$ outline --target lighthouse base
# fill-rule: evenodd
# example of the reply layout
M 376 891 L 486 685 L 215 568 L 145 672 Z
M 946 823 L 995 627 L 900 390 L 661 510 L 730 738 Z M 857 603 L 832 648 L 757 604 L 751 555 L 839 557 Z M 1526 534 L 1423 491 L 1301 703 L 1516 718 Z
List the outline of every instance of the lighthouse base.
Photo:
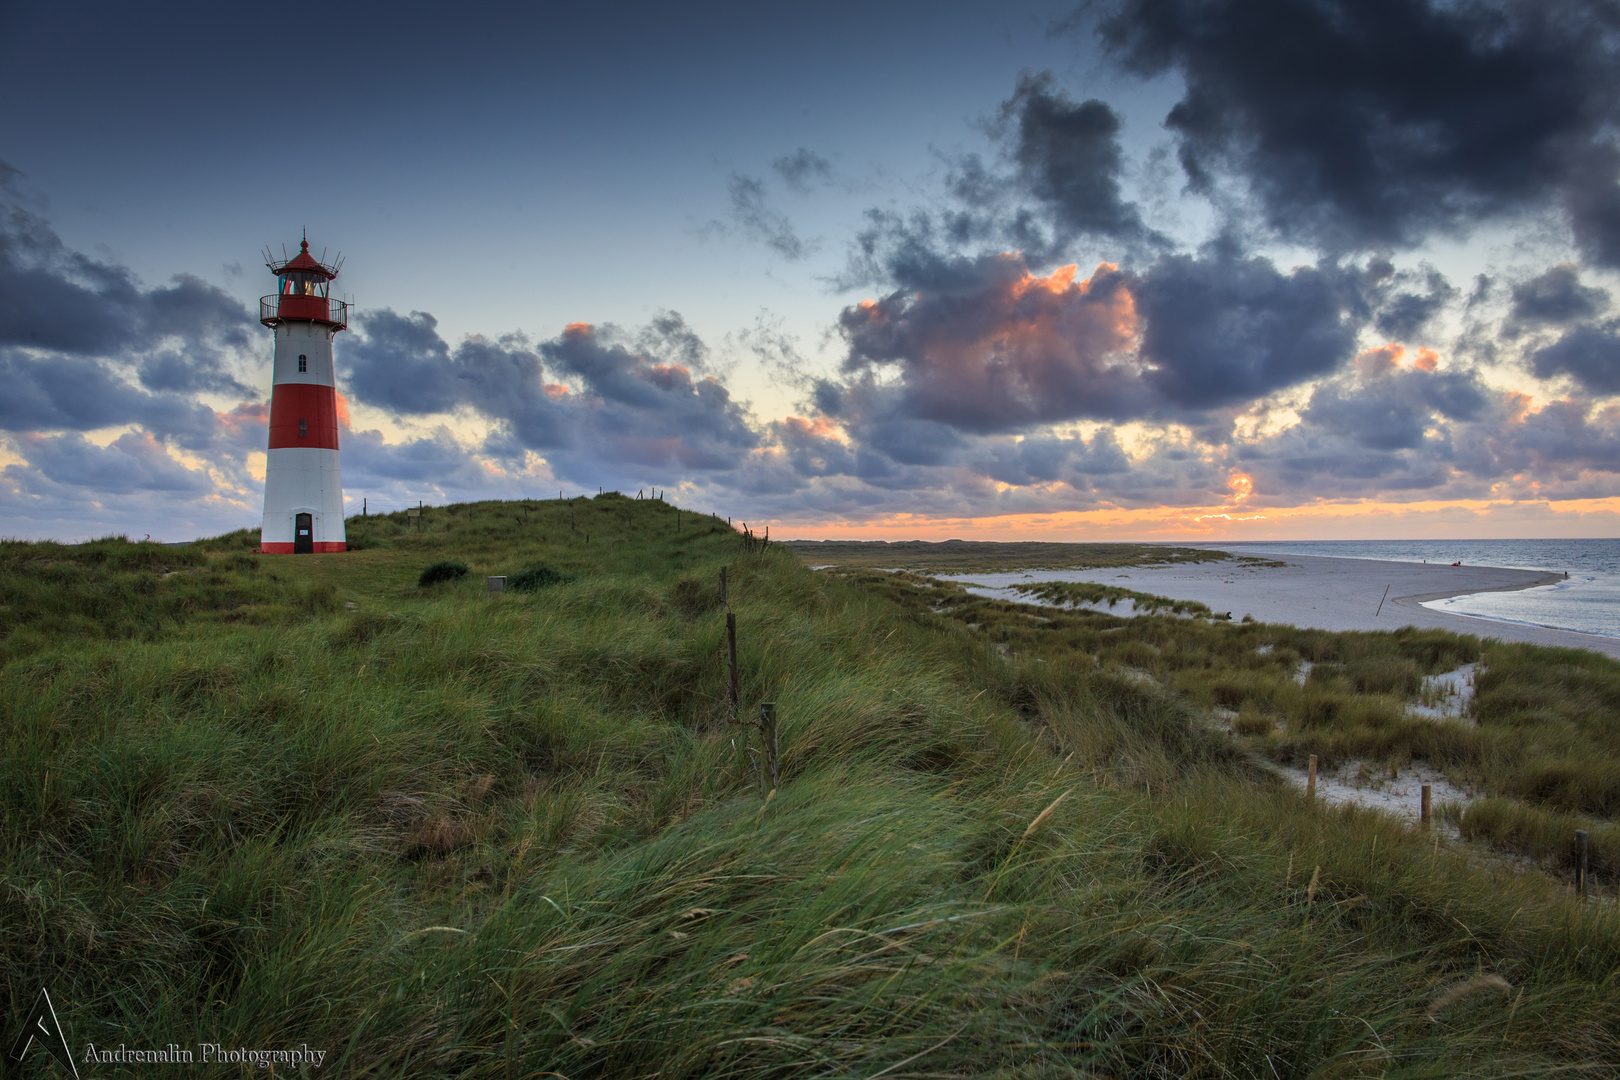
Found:
M 335 448 L 273 447 L 267 453 L 264 514 L 261 529 L 260 552 L 293 554 L 339 552 L 347 550 L 338 452 Z

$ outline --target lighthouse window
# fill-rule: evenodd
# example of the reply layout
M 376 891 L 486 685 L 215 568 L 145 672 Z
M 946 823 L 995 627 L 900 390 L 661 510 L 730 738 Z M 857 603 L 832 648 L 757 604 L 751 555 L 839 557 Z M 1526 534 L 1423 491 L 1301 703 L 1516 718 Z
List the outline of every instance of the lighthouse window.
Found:
M 307 424 L 307 419 L 303 418 L 300 418 L 299 423 L 299 437 L 307 437 L 308 433 Z
M 307 372 L 307 355 L 301 354 L 298 359 L 298 371 L 301 373 Z

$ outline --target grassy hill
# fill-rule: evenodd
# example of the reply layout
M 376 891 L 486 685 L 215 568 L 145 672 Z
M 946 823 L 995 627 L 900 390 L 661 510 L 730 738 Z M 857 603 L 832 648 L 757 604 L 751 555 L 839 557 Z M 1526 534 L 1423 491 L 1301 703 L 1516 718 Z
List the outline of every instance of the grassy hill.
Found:
M 1276 679 L 1246 659 L 1267 627 L 980 606 L 903 575 L 812 573 L 786 548 L 749 551 L 721 520 L 607 494 L 590 500 L 476 504 L 349 521 L 353 553 L 317 557 L 255 556 L 246 531 L 179 549 L 109 539 L 82 546 L 0 543 L 0 943 L 6 1031 L 14 1031 L 44 983 L 74 1046 L 324 1048 L 322 1075 L 541 1077 L 1274 1076 L 1613 1074 L 1620 1057 L 1620 918 L 1613 903 L 1578 902 L 1566 882 L 1373 815 L 1309 805 L 1204 718 L 1222 677 L 1263 693 Z M 1342 667 L 1310 700 L 1359 700 L 1380 690 L 1354 673 L 1427 648 L 1430 667 L 1479 648 L 1468 639 L 1303 634 L 1284 643 Z M 783 784 L 762 798 L 745 728 L 727 723 L 721 566 L 737 621 L 743 714 L 774 700 L 782 718 Z M 483 578 L 546 566 L 562 581 L 489 597 Z M 420 588 L 421 570 L 440 560 L 466 564 L 465 577 Z M 1606 667 L 1583 701 L 1605 710 Z M 36 1048 L 22 1074 L 48 1074 Z

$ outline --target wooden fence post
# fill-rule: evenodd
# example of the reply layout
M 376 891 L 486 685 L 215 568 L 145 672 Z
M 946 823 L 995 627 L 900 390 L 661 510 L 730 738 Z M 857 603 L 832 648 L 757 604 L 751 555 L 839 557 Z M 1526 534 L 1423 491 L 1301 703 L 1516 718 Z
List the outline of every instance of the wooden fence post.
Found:
M 771 786 L 773 790 L 779 788 L 779 743 L 776 703 L 762 703 L 760 707 L 760 726 Z
M 1307 798 L 1314 800 L 1315 796 L 1318 761 L 1317 755 L 1310 755 L 1308 765 L 1307 789 L 1306 790 Z
M 736 618 L 734 613 L 727 612 L 726 619 L 727 645 L 727 695 L 732 722 L 738 720 L 739 698 L 739 680 L 737 667 Z
M 1420 819 L 1422 827 L 1426 829 L 1431 826 L 1431 786 L 1426 784 L 1421 786 Z

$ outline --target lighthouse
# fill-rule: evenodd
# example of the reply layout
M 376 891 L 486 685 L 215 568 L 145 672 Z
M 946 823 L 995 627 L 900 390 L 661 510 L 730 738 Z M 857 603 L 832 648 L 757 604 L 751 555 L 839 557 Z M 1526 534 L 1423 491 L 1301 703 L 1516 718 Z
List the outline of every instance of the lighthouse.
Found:
M 347 326 L 347 305 L 327 295 L 340 266 L 328 266 L 310 255 L 307 238 L 293 259 L 265 264 L 278 279 L 277 293 L 261 298 L 261 322 L 274 331 L 274 351 L 261 549 L 266 555 L 346 551 L 332 341 Z

